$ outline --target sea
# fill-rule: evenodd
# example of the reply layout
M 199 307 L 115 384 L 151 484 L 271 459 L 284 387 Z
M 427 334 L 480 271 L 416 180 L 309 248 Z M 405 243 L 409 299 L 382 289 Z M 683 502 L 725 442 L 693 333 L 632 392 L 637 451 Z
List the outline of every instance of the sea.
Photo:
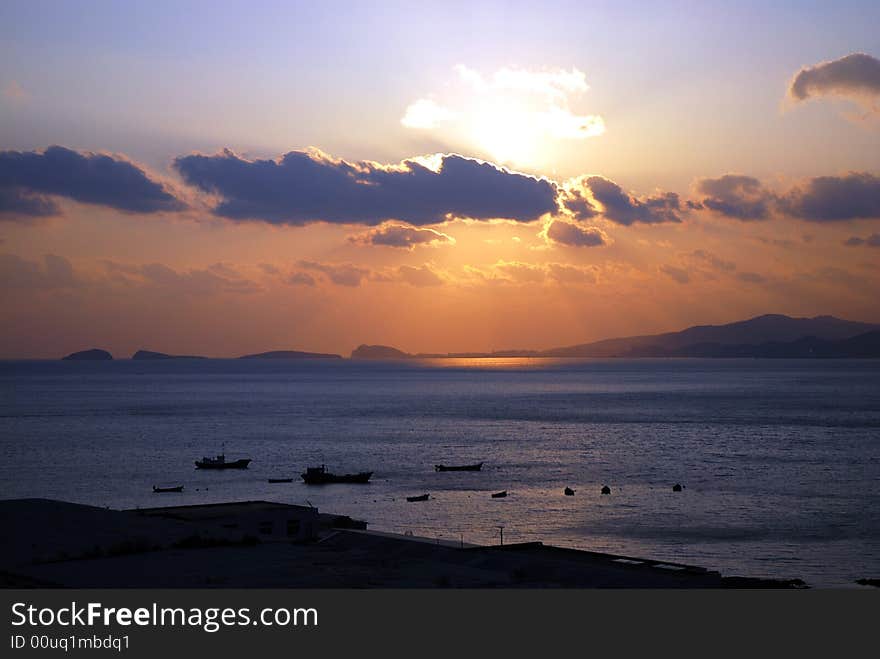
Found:
M 571 360 L 519 359 L 440 359 L 387 362 L 336 360 L 0 361 L 0 498 L 42 497 L 120 509 L 242 500 L 267 500 L 305 505 L 366 520 L 373 529 L 475 545 L 540 541 L 554 545 L 698 565 L 730 575 L 803 580 L 813 587 L 853 587 L 858 578 L 880 578 L 880 360 Z M 368 485 L 306 486 L 298 476 L 308 467 L 324 464 L 333 472 L 374 471 Z M 252 458 L 248 470 L 206 471 L 194 469 L 194 460 L 224 452 L 228 459 Z M 485 463 L 480 472 L 436 472 L 433 465 Z M 152 486 L 184 485 L 181 494 L 153 494 Z M 406 496 L 430 494 L 428 502 L 407 502 Z M 294 478 L 292 483 L 268 484 L 267 478 Z

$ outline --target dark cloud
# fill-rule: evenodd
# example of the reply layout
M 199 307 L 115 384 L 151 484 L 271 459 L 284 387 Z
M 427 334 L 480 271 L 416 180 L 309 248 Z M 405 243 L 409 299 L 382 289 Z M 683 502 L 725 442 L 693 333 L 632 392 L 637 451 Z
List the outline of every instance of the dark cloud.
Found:
M 853 247 L 857 246 L 880 247 L 880 234 L 875 233 L 865 238 L 854 236 L 844 241 L 844 245 Z
M 182 210 L 185 206 L 133 163 L 107 155 L 91 153 L 81 153 L 59 146 L 51 146 L 43 152 L 0 151 L 0 214 L 12 215 L 16 214 L 33 217 L 59 214 L 59 209 L 49 196 L 65 197 L 83 203 L 101 205 L 128 212 L 147 213 Z
M 582 247 L 590 247 L 601 246 L 607 244 L 607 238 L 601 230 L 591 227 L 581 227 L 573 223 L 555 220 L 547 227 L 546 234 L 547 238 L 553 242 L 567 246 Z
M 704 207 L 726 216 L 742 220 L 756 220 L 765 219 L 770 212 L 773 199 L 773 195 L 764 189 L 760 181 L 754 177 L 731 174 L 726 174 L 717 179 L 705 178 L 697 181 L 695 188 L 698 194 L 706 196 L 699 204 Z
M 627 193 L 615 182 L 599 176 L 592 176 L 581 180 L 582 185 L 588 189 L 593 199 L 602 206 L 602 215 L 607 219 L 619 224 L 628 225 L 636 223 L 647 223 L 680 222 L 681 220 L 677 213 L 682 209 L 678 194 L 674 193 L 661 193 L 651 196 L 637 198 Z
M 868 173 L 854 172 L 843 176 L 824 176 L 810 179 L 803 186 L 795 187 L 779 200 L 779 208 L 783 213 L 805 220 L 817 222 L 828 222 L 858 219 L 880 219 L 880 178 Z
M 370 274 L 370 270 L 349 264 L 328 264 L 311 261 L 302 260 L 297 263 L 298 267 L 308 270 L 312 270 L 324 274 L 332 283 L 343 286 L 356 287 L 360 285 Z
M 389 224 L 372 230 L 358 236 L 354 236 L 349 239 L 354 243 L 386 246 L 409 249 L 411 250 L 418 245 L 429 245 L 454 244 L 455 240 L 450 236 L 430 228 L 420 228 L 395 224 Z
M 789 88 L 789 96 L 796 101 L 802 101 L 812 97 L 831 95 L 854 97 L 858 99 L 880 95 L 880 60 L 863 53 L 854 53 L 835 60 L 823 62 L 814 66 L 802 68 L 793 78 Z
M 6 219 L 16 220 L 24 218 L 33 218 L 54 216 L 60 214 L 60 208 L 50 199 L 29 193 L 21 188 L 3 187 L 0 183 L 0 220 Z
M 315 152 L 290 151 L 279 160 L 245 160 L 227 150 L 217 156 L 191 155 L 175 159 L 174 167 L 188 183 L 222 198 L 213 211 L 216 215 L 237 220 L 261 220 L 274 223 L 300 225 L 315 221 L 376 225 L 387 220 L 399 220 L 415 225 L 436 224 L 451 216 L 485 220 L 498 218 L 527 222 L 557 210 L 557 187 L 549 181 L 511 172 L 491 164 L 455 155 L 441 155 L 438 172 L 411 159 L 398 166 L 385 166 L 371 162 L 350 163 Z

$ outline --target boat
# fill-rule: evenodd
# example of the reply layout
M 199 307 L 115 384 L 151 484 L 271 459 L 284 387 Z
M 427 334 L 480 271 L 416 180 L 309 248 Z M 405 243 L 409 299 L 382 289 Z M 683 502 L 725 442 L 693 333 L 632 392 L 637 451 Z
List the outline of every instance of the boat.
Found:
M 154 493 L 179 493 L 183 491 L 184 487 L 183 485 L 168 487 L 158 487 L 154 485 L 152 488 Z
M 507 490 L 491 494 L 491 498 L 503 498 L 507 497 Z
M 574 496 L 575 492 L 572 488 L 568 487 L 567 486 L 564 490 L 564 495 L 567 496 Z
M 405 499 L 409 502 L 421 502 L 429 500 L 429 494 L 424 494 L 423 495 L 413 496 L 409 496 Z
M 221 453 L 215 457 L 204 457 L 200 460 L 195 460 L 195 465 L 197 469 L 247 469 L 251 459 L 240 459 L 233 461 L 227 461 L 224 454 Z
M 306 471 L 300 475 L 305 483 L 311 485 L 316 485 L 336 483 L 348 483 L 365 484 L 369 482 L 373 472 L 361 472 L 353 474 L 334 474 L 327 471 L 324 464 L 319 467 L 308 467 Z
M 611 493 L 611 489 L 608 485 L 603 485 L 601 489 L 601 494 L 604 495 L 610 495 Z
M 269 478 L 267 483 L 290 483 L 294 480 L 291 478 Z
M 439 464 L 435 466 L 435 471 L 439 472 L 456 471 L 480 471 L 483 465 L 483 462 L 469 465 L 464 465 L 452 466 Z

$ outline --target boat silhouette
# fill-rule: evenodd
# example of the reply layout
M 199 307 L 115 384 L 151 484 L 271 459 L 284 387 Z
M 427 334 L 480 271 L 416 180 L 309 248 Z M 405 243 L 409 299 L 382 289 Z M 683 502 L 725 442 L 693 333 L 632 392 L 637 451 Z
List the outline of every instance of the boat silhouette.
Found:
M 325 465 L 318 467 L 308 467 L 306 471 L 300 475 L 304 482 L 309 485 L 316 485 L 338 483 L 346 483 L 365 484 L 369 482 L 373 472 L 361 472 L 353 474 L 335 474 L 327 471 Z
M 423 495 L 413 496 L 409 496 L 405 499 L 409 502 L 420 502 L 429 500 L 429 494 L 424 494 Z
M 226 461 L 225 454 L 221 453 L 215 457 L 204 457 L 200 460 L 195 460 L 195 465 L 197 469 L 247 469 L 251 459 L 240 459 L 233 461 Z
M 182 492 L 184 487 L 183 485 L 168 487 L 158 487 L 154 485 L 152 488 L 153 493 L 178 493 Z
M 435 465 L 435 471 L 439 472 L 456 471 L 480 471 L 484 463 L 482 462 L 476 464 L 452 466 L 439 464 Z

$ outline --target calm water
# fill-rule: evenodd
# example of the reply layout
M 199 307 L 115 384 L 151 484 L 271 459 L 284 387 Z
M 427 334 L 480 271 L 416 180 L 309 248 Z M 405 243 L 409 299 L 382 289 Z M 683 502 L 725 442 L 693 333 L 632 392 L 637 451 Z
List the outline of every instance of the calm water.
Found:
M 0 496 L 56 498 L 117 508 L 244 499 L 269 499 L 315 506 L 369 520 L 372 528 L 477 543 L 498 542 L 498 526 L 503 526 L 505 541 L 541 540 L 562 545 L 694 563 L 732 574 L 802 578 L 818 586 L 851 584 L 855 578 L 880 576 L 880 363 L 867 361 L 641 360 L 590 361 L 518 360 L 437 360 L 420 363 L 210 361 L 158 362 L 0 362 Z M 300 482 L 268 485 L 267 477 L 296 476 L 307 466 L 324 462 L 335 471 L 374 470 L 372 484 L 308 487 Z M 193 470 L 193 459 L 219 452 L 225 441 L 228 458 L 252 457 L 250 470 L 212 473 Z M 434 463 L 486 462 L 480 473 L 434 473 Z M 185 484 L 183 495 L 152 495 L 152 484 Z M 403 497 L 428 492 L 435 498 L 425 503 L 407 503 Z M 508 499 L 491 500 L 490 491 L 509 490 Z M 561 495 L 565 485 L 578 490 L 574 498 Z M 614 490 L 610 497 L 598 494 L 605 482 Z M 670 491 L 676 481 L 686 485 L 682 494 Z

